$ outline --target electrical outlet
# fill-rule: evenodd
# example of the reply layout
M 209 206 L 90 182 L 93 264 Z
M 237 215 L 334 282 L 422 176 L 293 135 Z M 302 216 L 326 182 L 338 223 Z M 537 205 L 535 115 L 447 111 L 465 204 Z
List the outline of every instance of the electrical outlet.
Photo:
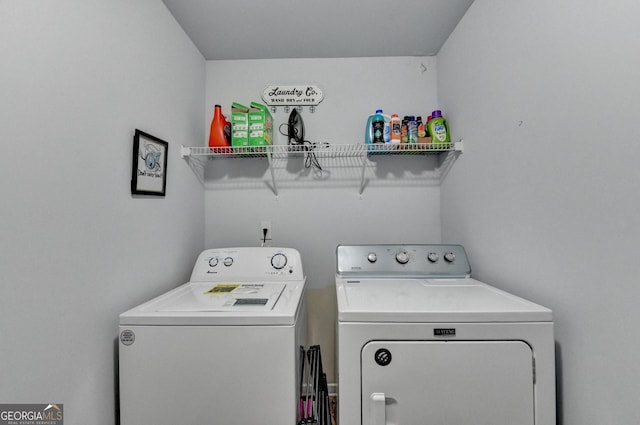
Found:
M 259 237 L 261 245 L 262 246 L 269 246 L 272 239 L 271 221 L 269 220 L 264 220 L 260 222 L 260 229 Z

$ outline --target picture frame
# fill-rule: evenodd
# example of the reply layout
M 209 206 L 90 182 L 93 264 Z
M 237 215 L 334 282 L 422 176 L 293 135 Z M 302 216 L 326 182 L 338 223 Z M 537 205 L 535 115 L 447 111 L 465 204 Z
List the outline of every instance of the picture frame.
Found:
M 167 164 L 168 143 L 165 141 L 136 128 L 133 140 L 132 174 L 131 185 L 131 194 L 139 195 L 165 196 L 166 192 Z

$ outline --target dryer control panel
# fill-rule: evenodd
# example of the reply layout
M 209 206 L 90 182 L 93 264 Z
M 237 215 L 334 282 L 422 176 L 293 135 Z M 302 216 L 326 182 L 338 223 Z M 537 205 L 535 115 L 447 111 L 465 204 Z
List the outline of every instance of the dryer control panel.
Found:
M 337 260 L 337 274 L 343 276 L 378 277 L 457 278 L 470 276 L 471 270 L 465 250 L 461 245 L 435 244 L 412 244 L 410 245 L 339 245 L 336 252 Z

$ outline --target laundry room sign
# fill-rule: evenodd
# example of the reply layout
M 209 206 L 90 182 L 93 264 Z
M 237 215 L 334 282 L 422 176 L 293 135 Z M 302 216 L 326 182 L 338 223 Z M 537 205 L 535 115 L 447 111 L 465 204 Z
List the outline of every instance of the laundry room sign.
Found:
M 313 106 L 317 105 L 323 100 L 324 96 L 323 92 L 317 85 L 311 84 L 303 84 L 299 85 L 269 85 L 263 90 L 262 98 L 267 105 L 272 106 L 284 106 L 288 105 L 303 106 Z

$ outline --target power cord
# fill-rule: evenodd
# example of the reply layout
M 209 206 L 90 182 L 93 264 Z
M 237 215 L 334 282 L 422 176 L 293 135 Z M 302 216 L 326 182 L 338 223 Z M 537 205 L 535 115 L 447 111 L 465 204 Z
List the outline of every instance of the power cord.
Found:
M 307 152 L 305 159 L 305 168 L 309 168 L 312 166 L 318 170 L 318 171 L 322 171 L 322 168 L 318 160 L 314 151 L 316 146 L 314 142 L 313 144 L 308 141 L 304 141 L 303 143 Z

